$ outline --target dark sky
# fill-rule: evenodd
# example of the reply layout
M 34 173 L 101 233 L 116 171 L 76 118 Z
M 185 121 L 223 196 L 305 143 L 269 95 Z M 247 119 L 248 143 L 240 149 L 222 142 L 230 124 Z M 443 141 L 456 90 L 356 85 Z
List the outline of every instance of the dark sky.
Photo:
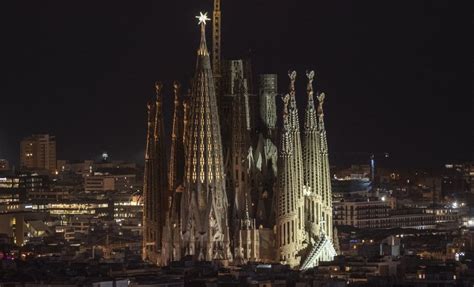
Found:
M 456 6 L 459 1 L 328 1 L 222 0 L 223 54 L 224 58 L 252 57 L 255 74 L 263 72 L 278 73 L 281 90 L 286 90 L 288 68 L 296 69 L 300 101 L 304 101 L 304 70 L 310 68 L 316 70 L 316 89 L 327 93 L 326 120 L 332 157 L 338 159 L 355 154 L 390 151 L 394 161 L 407 165 L 439 164 L 447 160 L 468 160 L 472 153 L 473 118 L 472 23 L 467 7 Z M 2 35 L 0 102 L 0 157 L 17 163 L 20 138 L 33 133 L 49 133 L 57 136 L 58 159 L 96 158 L 106 149 L 113 159 L 142 160 L 145 141 L 145 102 L 154 95 L 153 82 L 159 78 L 169 86 L 175 78 L 187 84 L 193 72 L 199 34 L 195 16 L 201 10 L 211 12 L 212 0 L 190 1 L 10 1 L 0 4 Z

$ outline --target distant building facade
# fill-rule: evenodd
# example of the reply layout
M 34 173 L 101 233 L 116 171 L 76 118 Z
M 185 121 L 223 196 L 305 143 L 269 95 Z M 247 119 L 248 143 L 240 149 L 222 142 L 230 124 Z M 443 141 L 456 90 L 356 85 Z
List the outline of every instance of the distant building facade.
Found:
M 360 199 L 348 200 L 348 199 L 338 202 L 334 202 L 334 225 L 348 225 L 359 228 L 394 228 L 398 227 L 405 228 L 407 227 L 421 229 L 434 228 L 439 224 L 443 224 L 456 223 L 459 219 L 458 212 L 454 209 L 441 207 L 435 208 L 408 208 L 396 209 L 393 199 L 370 199 L 368 198 L 364 200 Z
M 22 169 L 35 170 L 46 170 L 52 173 L 56 172 L 56 137 L 48 134 L 39 134 L 27 137 L 22 140 L 20 144 L 20 166 Z
M 84 190 L 87 192 L 95 192 L 118 191 L 123 191 L 128 190 L 132 188 L 135 181 L 135 174 L 123 175 L 116 175 L 97 173 L 93 173 L 95 174 L 84 176 Z

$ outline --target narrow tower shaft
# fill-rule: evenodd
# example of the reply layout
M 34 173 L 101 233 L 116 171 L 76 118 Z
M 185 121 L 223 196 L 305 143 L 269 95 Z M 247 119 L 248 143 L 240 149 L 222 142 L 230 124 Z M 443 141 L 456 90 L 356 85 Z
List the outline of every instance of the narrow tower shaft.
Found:
M 232 205 L 232 220 L 233 234 L 237 236 L 237 231 L 240 227 L 240 223 L 245 215 L 245 205 L 246 199 L 250 199 L 250 172 L 253 161 L 253 153 L 250 140 L 250 130 L 248 101 L 247 84 L 246 79 L 243 78 L 242 64 L 242 60 L 230 61 L 235 68 L 237 76 L 234 80 L 232 95 L 233 97 L 232 108 L 231 151 L 231 168 L 230 172 L 232 180 L 232 195 L 229 197 L 233 200 Z M 234 236 L 234 243 L 240 239 Z
M 145 154 L 144 177 L 143 195 L 144 201 L 143 224 L 144 224 L 143 241 L 143 247 L 142 256 L 144 260 L 149 259 L 151 251 L 156 251 L 156 247 L 151 236 L 157 236 L 155 228 L 156 214 L 152 211 L 155 209 L 155 203 L 151 200 L 154 187 L 153 179 L 154 159 L 155 156 L 153 152 L 154 138 L 153 131 L 154 133 L 154 114 L 155 106 L 154 102 L 151 101 L 147 103 L 147 132 Z
M 172 125 L 171 144 L 171 148 L 169 166 L 169 174 L 168 187 L 171 195 L 174 194 L 179 185 L 183 184 L 184 176 L 184 123 L 183 106 L 180 97 L 180 85 L 178 82 L 174 82 L 173 86 L 174 88 L 174 109 Z
M 180 85 L 176 80 L 173 84 L 174 98 L 174 108 L 171 139 L 171 147 L 168 174 L 168 187 L 170 194 L 170 201 L 166 224 L 163 234 L 163 260 L 167 262 L 179 260 L 181 257 L 181 200 L 184 181 L 184 127 L 185 123 L 183 105 L 180 96 Z
M 162 87 L 162 83 L 156 83 L 156 102 L 148 104 L 148 120 L 147 141 L 145 159 L 144 196 L 144 243 L 143 258 L 159 265 L 163 263 L 161 259 L 162 239 L 162 233 L 165 222 L 168 205 L 168 198 L 169 194 L 166 182 L 166 171 L 164 141 L 164 131 L 162 109 L 162 98 L 161 93 Z
M 228 63 L 232 66 L 233 73 L 236 77 L 232 77 L 233 83 L 229 89 L 230 95 L 232 95 L 231 138 L 230 146 L 231 150 L 230 160 L 231 164 L 231 168 L 230 172 L 232 181 L 232 188 L 235 194 L 230 198 L 235 198 L 233 205 L 233 213 L 235 217 L 241 219 L 244 213 L 245 194 L 249 188 L 249 174 L 254 155 L 249 153 L 251 150 L 249 112 L 248 101 L 247 82 L 244 78 L 242 60 L 235 60 Z
M 315 240 L 320 237 L 319 221 L 321 220 L 322 200 L 321 194 L 322 192 L 322 183 L 321 178 L 318 173 L 321 168 L 320 149 L 320 137 L 317 125 L 318 121 L 317 114 L 314 103 L 314 95 L 312 83 L 314 75 L 313 70 L 307 74 L 308 80 L 307 90 L 308 98 L 305 115 L 303 145 L 304 147 L 303 151 L 305 176 L 304 175 L 306 192 L 305 201 L 305 213 L 306 229 L 308 232 L 311 239 Z
M 318 109 L 318 124 L 320 140 L 320 152 L 321 166 L 319 175 L 321 180 L 321 193 L 323 210 L 322 211 L 322 217 L 325 222 L 325 231 L 328 237 L 332 239 L 333 228 L 332 223 L 332 197 L 331 180 L 329 160 L 328 153 L 328 149 L 327 138 L 324 121 L 324 117 L 323 106 L 325 98 L 325 94 L 321 93 L 318 97 L 319 104 Z

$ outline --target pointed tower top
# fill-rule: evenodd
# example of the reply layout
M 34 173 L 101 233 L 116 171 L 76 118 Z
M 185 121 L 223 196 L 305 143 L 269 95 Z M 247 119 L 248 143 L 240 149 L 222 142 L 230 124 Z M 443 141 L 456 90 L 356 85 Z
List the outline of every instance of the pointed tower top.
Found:
M 321 119 L 324 116 L 323 107 L 324 102 L 325 98 L 325 93 L 321 93 L 317 96 L 319 104 L 318 107 L 318 114 Z
M 295 83 L 296 77 L 296 71 L 291 71 L 291 69 L 288 73 L 289 79 L 290 77 L 289 92 L 289 120 L 290 128 L 294 131 L 299 131 L 299 126 L 298 111 L 296 101 Z
M 317 130 L 317 115 L 314 104 L 314 97 L 313 99 L 314 92 L 312 82 L 313 84 L 314 75 L 314 71 L 307 71 L 306 74 L 308 79 L 307 88 L 308 101 L 307 103 L 305 117 L 305 121 L 304 125 L 305 129 L 305 133 L 311 132 Z
M 306 73 L 308 80 L 307 88 L 308 98 L 308 104 L 310 103 L 314 105 L 313 102 L 313 87 L 312 83 L 314 78 L 314 71 L 312 70 L 310 71 L 306 71 Z
M 296 108 L 295 89 L 296 71 L 291 71 L 291 69 L 288 73 L 288 75 L 290 79 L 289 89 L 290 103 L 290 109 L 292 108 Z
M 206 21 L 210 20 L 211 19 L 207 17 L 207 12 L 204 13 L 204 15 L 201 11 L 200 14 L 200 15 L 195 17 L 199 20 L 198 24 L 202 24 L 206 25 Z
M 155 91 L 157 96 L 160 96 L 161 94 L 162 89 L 163 85 L 160 81 L 156 81 L 155 84 Z
M 155 84 L 156 101 L 156 102 L 160 102 L 161 104 L 161 99 L 162 95 L 163 85 L 161 81 L 156 81 Z
M 181 86 L 179 82 L 178 81 L 174 81 L 173 84 L 174 99 L 175 105 L 179 104 L 179 96 L 181 88 Z
M 200 15 L 195 17 L 199 20 L 198 24 L 200 25 L 201 31 L 201 38 L 200 45 L 198 51 L 198 55 L 203 56 L 208 56 L 209 54 L 208 50 L 207 49 L 206 40 L 205 29 L 206 21 L 210 20 L 207 16 L 207 12 L 204 13 L 200 12 Z
M 286 95 L 282 97 L 283 103 L 284 101 L 283 112 L 283 129 L 281 141 L 281 155 L 287 155 L 291 154 L 291 146 L 290 139 L 291 125 L 291 121 L 288 107 L 290 99 L 290 95 L 286 93 Z
M 291 71 L 291 69 L 288 73 L 289 79 L 290 77 L 290 81 L 289 90 L 290 96 L 294 96 L 295 94 L 295 83 L 296 75 L 296 71 Z

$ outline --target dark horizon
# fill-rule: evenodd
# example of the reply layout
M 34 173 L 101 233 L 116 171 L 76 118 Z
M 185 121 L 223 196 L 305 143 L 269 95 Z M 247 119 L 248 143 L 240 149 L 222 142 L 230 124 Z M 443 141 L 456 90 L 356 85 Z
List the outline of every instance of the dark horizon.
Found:
M 427 166 L 440 165 L 447 161 L 472 161 L 472 80 L 469 71 L 469 17 L 460 17 L 462 8 L 446 1 L 406 3 L 315 3 L 311 1 L 222 1 L 223 46 L 223 58 L 251 57 L 255 73 L 277 73 L 280 91 L 286 93 L 288 68 L 297 70 L 297 95 L 300 107 L 300 117 L 304 113 L 305 83 L 304 70 L 315 69 L 315 89 L 327 93 L 325 112 L 331 164 L 344 164 L 352 157 L 363 158 L 373 153 L 389 152 L 396 166 Z M 180 80 L 186 87 L 194 69 L 199 32 L 195 16 L 200 11 L 212 12 L 212 1 L 203 1 L 181 1 L 161 3 L 148 1 L 130 4 L 126 1 L 72 4 L 58 1 L 4 4 L 2 23 L 6 30 L 2 65 L 7 76 L 0 88 L 2 99 L 0 118 L 0 157 L 18 165 L 20 138 L 39 133 L 48 133 L 57 137 L 58 159 L 96 159 L 106 150 L 112 158 L 143 162 L 145 141 L 146 101 L 154 96 L 154 82 L 161 79 L 169 92 L 173 80 Z M 172 98 L 165 96 L 166 113 L 170 119 Z M 211 31 L 209 26 L 207 30 L 209 45 Z

